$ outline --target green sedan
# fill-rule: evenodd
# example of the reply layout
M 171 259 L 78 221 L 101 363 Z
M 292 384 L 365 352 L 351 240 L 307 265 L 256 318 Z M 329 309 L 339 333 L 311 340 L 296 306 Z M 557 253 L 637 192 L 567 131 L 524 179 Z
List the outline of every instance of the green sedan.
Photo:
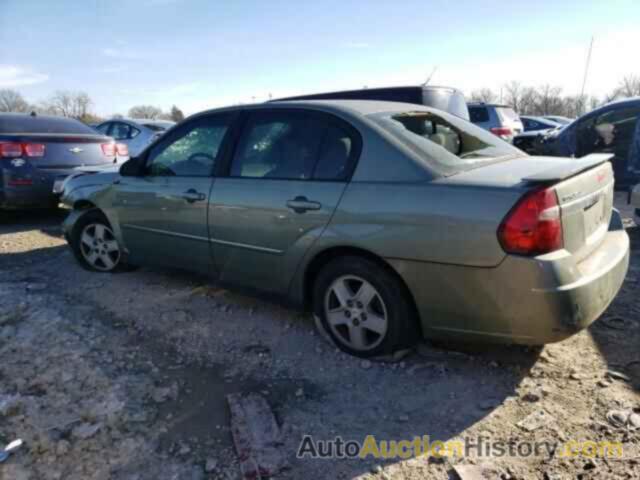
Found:
M 72 209 L 63 230 L 80 265 L 95 272 L 116 272 L 143 265 L 176 267 L 212 275 L 218 282 L 267 292 L 310 310 L 338 347 L 353 355 L 368 357 L 385 355 L 412 345 L 422 337 L 532 344 L 560 341 L 588 326 L 602 314 L 619 291 L 629 265 L 629 241 L 618 212 L 613 207 L 613 174 L 608 155 L 591 155 L 580 159 L 531 157 L 471 123 L 435 109 L 399 103 L 364 101 L 289 101 L 206 111 L 186 119 L 116 171 L 73 176 L 65 183 L 62 201 Z

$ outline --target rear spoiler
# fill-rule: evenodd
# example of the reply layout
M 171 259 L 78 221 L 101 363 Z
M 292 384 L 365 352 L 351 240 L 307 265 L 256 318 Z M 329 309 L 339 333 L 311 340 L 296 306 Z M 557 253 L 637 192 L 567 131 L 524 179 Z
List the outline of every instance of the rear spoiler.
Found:
M 569 178 L 589 169 L 606 162 L 612 158 L 615 154 L 591 154 L 577 159 L 569 166 L 563 164 L 527 177 L 522 180 L 529 183 L 539 183 L 559 181 Z

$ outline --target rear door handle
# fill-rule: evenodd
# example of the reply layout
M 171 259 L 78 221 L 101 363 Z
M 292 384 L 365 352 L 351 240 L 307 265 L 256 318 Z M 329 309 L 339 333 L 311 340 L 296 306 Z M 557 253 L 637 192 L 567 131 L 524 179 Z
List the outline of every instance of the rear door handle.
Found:
M 292 200 L 288 200 L 286 204 L 288 208 L 293 210 L 296 213 L 304 213 L 310 210 L 319 210 L 321 207 L 321 203 L 313 201 L 309 201 L 306 197 L 302 196 L 297 196 Z
M 197 201 L 202 201 L 206 198 L 205 194 L 198 192 L 194 189 L 189 189 L 181 195 L 183 199 L 184 199 L 189 203 L 193 203 Z

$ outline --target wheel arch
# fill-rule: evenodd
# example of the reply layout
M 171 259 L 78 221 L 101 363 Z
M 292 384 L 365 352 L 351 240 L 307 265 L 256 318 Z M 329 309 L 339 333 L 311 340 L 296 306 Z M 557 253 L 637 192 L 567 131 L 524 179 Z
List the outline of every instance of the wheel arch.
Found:
M 410 301 L 415 317 L 418 321 L 418 326 L 422 331 L 422 324 L 414 297 L 407 284 L 395 268 L 382 257 L 368 250 L 362 248 L 350 246 L 333 246 L 316 253 L 313 257 L 307 264 L 304 271 L 303 280 L 302 302 L 305 310 L 310 310 L 313 299 L 313 289 L 316 278 L 323 266 L 336 258 L 349 256 L 365 258 L 371 261 L 387 271 L 399 280 L 400 284 L 404 287 L 405 293 Z

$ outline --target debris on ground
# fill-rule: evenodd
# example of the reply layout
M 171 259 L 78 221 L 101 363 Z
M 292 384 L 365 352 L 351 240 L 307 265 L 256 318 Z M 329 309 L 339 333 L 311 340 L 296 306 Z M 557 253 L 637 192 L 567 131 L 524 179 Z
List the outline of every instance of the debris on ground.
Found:
M 258 394 L 252 393 L 247 395 L 237 394 L 231 394 L 226 396 L 231 414 L 231 431 L 236 451 L 240 462 L 242 475 L 248 479 L 268 477 L 274 476 L 286 467 L 286 460 L 281 448 L 283 443 L 280 431 L 274 415 L 266 399 Z

